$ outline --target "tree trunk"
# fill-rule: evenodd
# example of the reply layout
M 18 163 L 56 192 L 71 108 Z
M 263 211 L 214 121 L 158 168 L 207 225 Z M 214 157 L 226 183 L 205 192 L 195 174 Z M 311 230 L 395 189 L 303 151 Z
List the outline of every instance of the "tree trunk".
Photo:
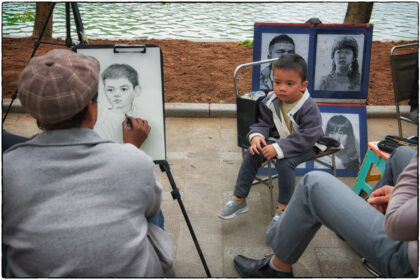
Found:
M 344 20 L 344 24 L 365 24 L 369 23 L 373 7 L 373 2 L 350 2 L 352 3 L 348 3 L 348 5 L 346 15 Z
M 53 3 L 51 2 L 36 2 L 36 12 L 34 26 L 32 37 L 38 38 L 41 32 Z M 53 15 L 51 15 L 43 35 L 43 39 L 52 39 L 52 29 Z

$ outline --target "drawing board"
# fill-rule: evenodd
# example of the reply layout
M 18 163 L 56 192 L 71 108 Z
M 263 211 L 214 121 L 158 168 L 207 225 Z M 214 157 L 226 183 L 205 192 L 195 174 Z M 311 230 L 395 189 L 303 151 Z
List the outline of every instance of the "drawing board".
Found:
M 74 48 L 80 54 L 96 57 L 100 64 L 100 72 L 98 94 L 98 117 L 94 130 L 102 137 L 116 142 L 123 143 L 122 132 L 122 124 L 125 119 L 125 114 L 135 118 L 140 118 L 147 121 L 151 128 L 150 134 L 140 148 L 152 157 L 153 161 L 166 160 L 166 153 L 164 103 L 164 93 L 161 49 L 154 45 L 81 45 Z

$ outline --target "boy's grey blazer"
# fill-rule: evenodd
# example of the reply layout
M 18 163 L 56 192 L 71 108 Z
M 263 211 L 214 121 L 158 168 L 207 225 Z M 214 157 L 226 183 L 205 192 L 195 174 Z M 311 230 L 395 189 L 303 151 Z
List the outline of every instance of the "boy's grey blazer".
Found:
M 301 98 L 288 114 L 294 130 L 290 132 L 284 121 L 283 115 L 280 111 L 280 101 L 275 94 L 274 91 L 269 93 L 261 102 L 259 108 L 259 115 L 257 123 L 250 126 L 250 131 L 248 135 L 249 142 L 255 135 L 260 135 L 267 139 L 277 141 L 273 145 L 276 150 L 278 159 L 294 157 L 299 155 L 315 146 L 320 150 L 325 151 L 328 146 L 340 147 L 340 143 L 334 139 L 325 136 L 322 127 L 322 119 L 319 109 L 317 105 L 310 96 L 307 89 Z

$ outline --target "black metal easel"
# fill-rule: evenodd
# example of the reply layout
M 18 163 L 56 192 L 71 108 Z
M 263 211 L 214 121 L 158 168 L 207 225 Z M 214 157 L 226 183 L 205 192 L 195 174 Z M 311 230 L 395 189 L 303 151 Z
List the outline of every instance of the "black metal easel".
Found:
M 172 190 L 171 194 L 174 200 L 177 199 L 183 215 L 186 222 L 194 243 L 198 252 L 200 258 L 204 268 L 207 275 L 207 277 L 211 278 L 212 277 L 203 254 L 201 250 L 200 246 L 194 232 L 193 228 L 189 219 L 181 198 L 181 195 L 172 176 L 168 162 L 165 160 L 161 160 L 159 161 L 155 161 L 156 164 L 159 164 L 159 166 L 162 172 L 166 172 L 167 175 L 171 186 Z
M 41 43 L 59 45 L 64 45 L 69 48 L 78 44 L 86 45 L 88 44 L 86 35 L 85 34 L 83 25 L 77 3 L 73 2 L 65 2 L 66 18 L 66 37 L 65 44 L 43 41 L 42 42 L 42 38 L 44 34 L 49 21 L 53 13 L 54 8 L 56 3 L 52 3 L 51 7 L 39 36 L 34 42 L 34 49 L 31 55 L 29 60 L 34 56 Z M 79 42 L 74 42 L 71 37 L 70 14 L 70 9 L 72 9 L 74 19 L 78 37 Z M 10 104 L 3 118 L 2 122 L 3 124 L 10 110 L 15 99 L 17 98 L 18 91 L 17 88 L 12 95 Z

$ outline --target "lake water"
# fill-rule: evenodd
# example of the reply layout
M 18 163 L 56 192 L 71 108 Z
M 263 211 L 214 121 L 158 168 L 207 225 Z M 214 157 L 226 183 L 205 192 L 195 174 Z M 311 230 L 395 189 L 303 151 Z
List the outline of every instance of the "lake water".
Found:
M 155 3 L 103 3 L 85 2 L 78 4 L 83 24 L 88 38 L 127 39 L 181 39 L 207 41 L 240 41 L 253 39 L 253 22 L 303 23 L 310 18 L 317 17 L 324 23 L 343 23 L 347 7 L 346 2 L 334 3 L 329 2 L 285 3 L 172 3 L 167 4 Z M 371 21 L 374 25 L 373 40 L 418 40 L 418 2 L 382 2 L 374 3 Z M 24 11 L 29 11 L 35 14 L 35 3 L 21 2 L 2 2 L 2 36 L 14 37 L 31 36 L 34 22 L 18 22 L 11 24 L 6 20 L 16 14 L 24 15 Z M 64 3 L 58 3 L 54 11 L 53 37 L 65 37 L 65 12 Z M 70 22 L 74 27 L 74 20 Z M 74 30 L 73 37 L 77 37 Z

